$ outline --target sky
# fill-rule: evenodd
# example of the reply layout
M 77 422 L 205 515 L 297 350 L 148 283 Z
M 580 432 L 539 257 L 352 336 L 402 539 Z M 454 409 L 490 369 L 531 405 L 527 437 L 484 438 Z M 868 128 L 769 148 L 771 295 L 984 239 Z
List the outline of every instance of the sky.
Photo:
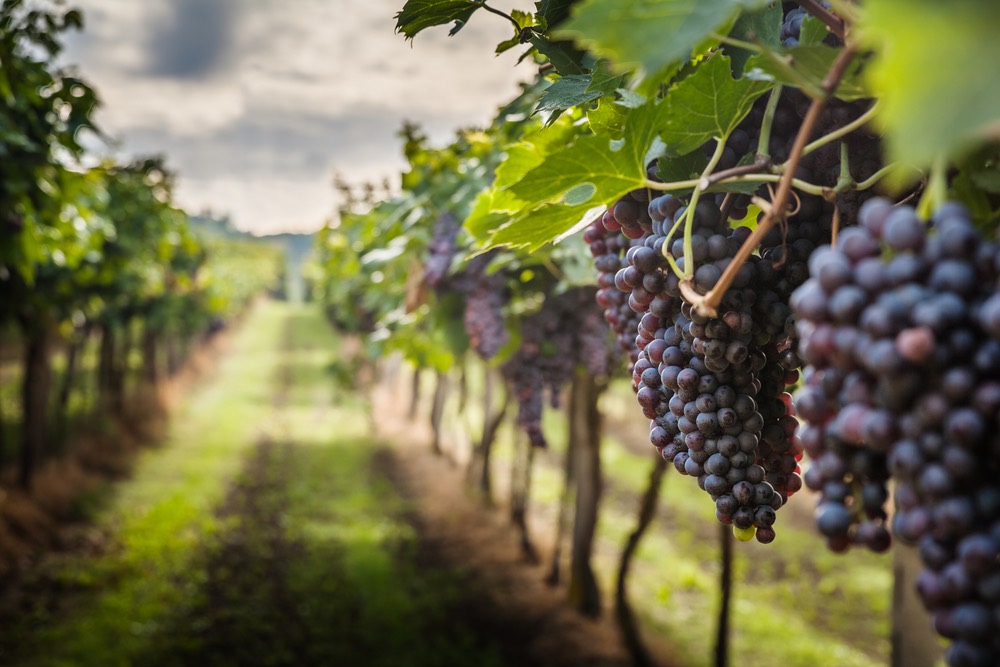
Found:
M 64 59 L 95 87 L 104 104 L 96 122 L 116 142 L 111 151 L 124 158 L 162 153 L 178 175 L 174 201 L 191 214 L 206 211 L 231 217 L 236 227 L 259 234 L 314 231 L 334 214 L 337 202 L 332 183 L 335 170 L 351 182 L 397 180 L 404 163 L 397 133 L 405 120 L 418 122 L 435 145 L 447 144 L 459 127 L 486 126 L 498 107 L 518 93 L 517 83 L 534 75 L 531 63 L 516 66 L 519 49 L 495 57 L 494 44 L 510 37 L 511 26 L 498 16 L 479 11 L 457 35 L 449 38 L 447 27 L 431 28 L 410 42 L 394 32 L 394 16 L 405 0 L 70 0 L 84 12 L 85 30 L 67 39 Z M 531 2 L 500 1 L 493 6 L 530 8 Z

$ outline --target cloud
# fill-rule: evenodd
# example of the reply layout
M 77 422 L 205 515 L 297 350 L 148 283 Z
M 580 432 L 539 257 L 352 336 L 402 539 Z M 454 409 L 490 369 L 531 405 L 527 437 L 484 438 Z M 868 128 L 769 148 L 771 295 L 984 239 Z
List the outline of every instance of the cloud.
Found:
M 155 154 L 168 144 L 167 164 L 178 171 L 178 186 L 175 193 L 178 204 L 194 212 L 207 209 L 230 214 L 237 226 L 260 233 L 286 230 L 313 231 L 333 213 L 335 201 L 331 178 L 335 170 L 347 175 L 353 181 L 380 180 L 386 174 L 404 167 L 399 141 L 393 131 L 385 131 L 397 121 L 396 115 L 379 108 L 363 108 L 346 115 L 331 117 L 312 112 L 284 112 L 252 110 L 214 133 L 178 136 L 167 128 L 151 126 L 130 129 L 123 137 L 129 155 Z
M 174 0 L 167 5 L 168 15 L 164 18 L 154 13 L 149 18 L 150 27 L 147 48 L 147 63 L 143 73 L 157 76 L 187 79 L 201 79 L 216 71 L 224 61 L 232 42 L 232 28 L 234 24 L 234 6 L 231 0 Z
M 491 45 L 509 37 L 510 27 L 500 18 L 481 12 L 454 37 L 447 37 L 447 28 L 430 29 L 411 42 L 394 33 L 394 15 L 404 0 L 214 0 L 74 0 L 84 10 L 88 32 L 72 40 L 66 59 L 80 63 L 82 75 L 95 84 L 106 105 L 97 118 L 105 131 L 121 139 L 124 154 L 164 153 L 179 175 L 178 203 L 232 213 L 235 223 L 245 228 L 271 228 L 281 219 L 295 225 L 317 224 L 329 213 L 332 200 L 330 177 L 334 168 L 353 182 L 397 176 L 402 166 L 401 145 L 395 135 L 404 120 L 419 122 L 435 144 L 450 141 L 456 128 L 487 125 L 496 108 L 517 94 L 517 82 L 533 75 L 530 62 L 515 69 L 516 51 L 494 57 Z M 497 6 L 508 8 L 514 1 L 497 0 Z
M 336 166 L 347 170 L 359 165 L 384 164 L 387 154 L 399 153 L 400 144 L 393 131 L 396 116 L 379 108 L 361 108 L 332 118 L 312 111 L 279 112 L 255 108 L 214 132 L 178 136 L 168 128 L 149 125 L 131 129 L 124 136 L 124 144 L 131 153 L 156 152 L 158 146 L 170 145 L 170 161 L 186 165 L 182 171 L 191 179 L 207 179 L 219 173 L 241 173 L 254 176 L 278 175 L 284 178 L 328 173 Z

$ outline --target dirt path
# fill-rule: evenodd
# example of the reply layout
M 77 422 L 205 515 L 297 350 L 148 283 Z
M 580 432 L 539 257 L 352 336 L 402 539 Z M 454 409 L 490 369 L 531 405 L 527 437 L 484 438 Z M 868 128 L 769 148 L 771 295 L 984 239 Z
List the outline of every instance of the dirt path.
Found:
M 587 666 L 625 667 L 632 664 L 609 617 L 596 620 L 587 619 L 568 607 L 563 587 L 553 588 L 544 583 L 545 567 L 525 562 L 513 527 L 501 511 L 491 511 L 472 501 L 466 494 L 461 472 L 442 458 L 433 457 L 423 446 L 385 450 L 378 459 L 380 466 L 414 505 L 412 520 L 420 536 L 419 562 L 425 567 L 459 569 L 462 582 L 462 599 L 457 611 L 479 632 L 498 640 L 515 664 L 558 667 Z

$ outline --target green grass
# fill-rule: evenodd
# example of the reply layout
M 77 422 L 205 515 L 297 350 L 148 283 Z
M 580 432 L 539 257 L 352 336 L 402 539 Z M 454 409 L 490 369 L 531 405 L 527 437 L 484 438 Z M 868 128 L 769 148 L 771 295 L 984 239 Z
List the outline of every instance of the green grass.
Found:
M 96 523 L 116 533 L 113 551 L 106 558 L 73 560 L 56 571 L 53 577 L 81 588 L 69 612 L 50 616 L 48 609 L 36 608 L 10 636 L 29 665 L 131 664 L 129 656 L 139 653 L 156 630 L 165 609 L 183 602 L 187 587 L 176 582 L 184 579 L 192 553 L 202 538 L 218 528 L 212 511 L 241 464 L 241 456 L 255 441 L 256 418 L 270 403 L 270 385 L 277 366 L 282 321 L 274 315 L 274 304 L 261 308 L 233 340 L 233 350 L 220 367 L 218 381 L 199 389 L 196 400 L 189 400 L 176 417 L 169 438 L 159 449 L 142 452 L 131 479 L 117 486 L 96 517 Z M 14 647 L 3 646 L 6 654 Z

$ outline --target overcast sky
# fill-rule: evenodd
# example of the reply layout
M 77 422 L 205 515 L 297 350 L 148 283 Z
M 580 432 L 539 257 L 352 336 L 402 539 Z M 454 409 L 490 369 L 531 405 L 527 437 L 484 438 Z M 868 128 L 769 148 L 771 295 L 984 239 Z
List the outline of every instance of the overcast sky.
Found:
M 495 15 L 479 12 L 456 37 L 448 37 L 446 28 L 429 29 L 410 43 L 394 32 L 394 16 L 405 0 L 70 0 L 84 11 L 85 31 L 69 39 L 65 60 L 77 64 L 83 77 L 95 86 L 105 104 L 97 119 L 102 128 L 118 140 L 122 156 L 162 153 L 179 175 L 175 201 L 193 214 L 205 209 L 231 216 L 238 227 L 260 233 L 315 230 L 331 215 L 336 203 L 331 183 L 335 169 L 352 182 L 396 178 L 403 164 L 397 132 L 406 118 L 420 123 L 435 143 L 447 143 L 459 127 L 486 125 L 498 106 L 517 94 L 517 82 L 533 76 L 531 64 L 515 67 L 519 49 L 494 57 L 493 45 L 510 36 L 510 26 Z M 500 2 L 495 6 L 531 8 L 527 0 Z

